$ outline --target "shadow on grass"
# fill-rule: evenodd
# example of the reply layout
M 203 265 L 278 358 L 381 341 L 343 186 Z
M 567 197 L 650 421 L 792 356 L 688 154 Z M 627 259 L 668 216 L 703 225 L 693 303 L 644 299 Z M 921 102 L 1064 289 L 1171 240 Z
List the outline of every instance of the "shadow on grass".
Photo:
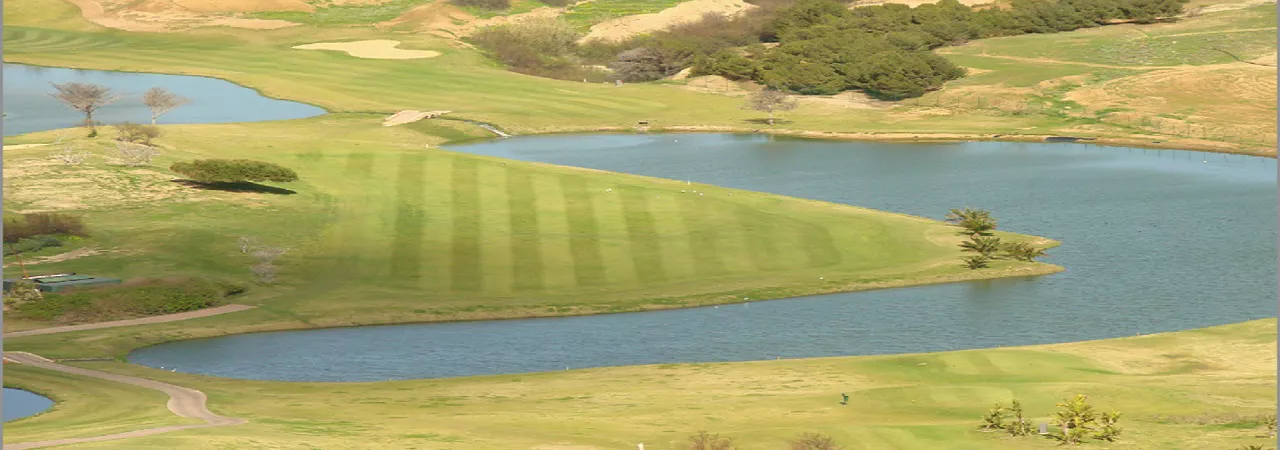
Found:
M 759 119 L 749 119 L 743 121 L 745 122 L 760 125 L 769 125 L 767 118 L 761 118 Z M 774 118 L 774 125 L 782 125 L 794 123 L 793 121 L 782 119 Z
M 245 192 L 284 195 L 291 195 L 296 194 L 296 191 L 277 187 L 258 184 L 250 182 L 224 182 L 204 183 L 191 180 L 182 179 L 172 180 L 178 184 L 198 189 L 223 191 L 228 192 Z

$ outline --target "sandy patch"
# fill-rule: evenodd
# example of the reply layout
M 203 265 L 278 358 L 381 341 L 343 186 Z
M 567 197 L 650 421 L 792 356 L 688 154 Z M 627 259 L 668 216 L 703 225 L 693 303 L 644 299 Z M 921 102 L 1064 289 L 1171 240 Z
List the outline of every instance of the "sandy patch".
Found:
M 427 112 L 412 110 L 404 110 L 384 119 L 382 125 L 387 127 L 405 124 L 419 121 L 424 119 L 428 119 L 438 117 L 452 111 L 427 111 Z
M 458 39 L 468 35 L 482 27 L 514 23 L 536 18 L 553 18 L 563 14 L 564 8 L 540 7 L 524 13 L 480 19 L 445 1 L 438 1 L 425 4 L 411 9 L 397 18 L 377 24 L 378 28 L 408 28 L 418 32 L 426 33 L 450 39 L 455 45 L 462 47 L 470 47 Z
M 756 7 L 741 0 L 690 0 L 654 14 L 644 14 L 622 17 L 597 24 L 591 27 L 590 31 L 580 42 L 592 40 L 619 41 L 640 34 L 663 30 L 675 25 L 699 21 L 704 14 L 712 13 L 732 17 Z
M 99 254 L 103 253 L 102 251 L 94 248 L 83 248 L 50 256 L 40 257 L 23 261 L 23 265 L 29 266 L 34 265 L 66 261 Z M 15 262 L 4 264 L 3 267 L 6 268 L 17 266 L 19 263 Z
M 362 41 L 317 43 L 295 46 L 291 48 L 305 50 L 329 50 L 345 52 L 354 57 L 370 59 L 414 59 L 431 58 L 439 56 L 439 52 L 427 50 L 407 50 L 396 48 L 401 42 L 393 40 L 366 40 Z
M 891 102 L 876 100 L 861 92 L 853 91 L 847 91 L 836 95 L 828 96 L 793 96 L 801 105 L 812 106 L 829 109 L 876 109 L 889 108 L 896 105 Z
M 733 81 L 717 75 L 689 77 L 687 83 L 679 87 L 697 92 L 717 94 L 738 97 L 747 95 L 748 93 L 758 91 L 763 88 L 759 85 L 751 81 Z
M 173 0 L 66 0 L 81 9 L 82 16 L 93 23 L 110 28 L 138 32 L 172 32 L 211 26 L 224 26 L 248 29 L 274 29 L 298 25 L 289 21 L 240 18 L 235 16 L 243 12 L 264 11 L 309 11 L 309 9 L 297 9 L 307 5 L 299 0 L 268 0 L 261 2 L 249 0 L 205 0 L 195 1 Z

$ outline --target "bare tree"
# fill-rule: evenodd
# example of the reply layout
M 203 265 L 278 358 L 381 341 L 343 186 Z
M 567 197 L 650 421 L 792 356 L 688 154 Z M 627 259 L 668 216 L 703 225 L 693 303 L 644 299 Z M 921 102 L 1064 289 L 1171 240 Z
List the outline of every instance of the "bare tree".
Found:
M 265 284 L 273 284 L 277 279 L 277 266 L 273 263 L 290 249 L 283 247 L 279 247 L 262 244 L 258 239 L 251 237 L 240 237 L 237 242 L 241 252 L 253 256 L 258 262 L 250 267 L 250 271 L 259 282 Z
M 93 119 L 93 114 L 99 109 L 118 100 L 120 96 L 114 94 L 111 89 L 101 85 L 72 82 L 65 83 L 49 83 L 55 88 L 56 92 L 50 94 L 51 96 L 85 115 L 84 125 L 90 129 L 90 136 L 96 136 L 96 130 Z
M 190 102 L 189 99 L 179 96 L 161 87 L 153 87 L 144 93 L 143 97 L 143 101 L 151 111 L 151 125 L 156 125 L 157 118 L 175 108 Z
M 273 284 L 277 279 L 277 269 L 275 265 L 267 262 L 251 265 L 250 270 L 259 282 L 265 284 Z
M 73 142 L 64 143 L 68 137 L 65 133 L 60 133 L 52 144 L 52 146 L 60 146 L 61 150 L 50 157 L 67 165 L 76 165 L 81 163 L 93 154 L 88 151 L 77 151 L 77 144 Z
M 774 89 L 766 89 L 749 95 L 746 100 L 746 106 L 751 109 L 769 113 L 768 123 L 771 127 L 774 123 L 774 112 L 791 110 L 797 108 L 797 102 L 782 91 Z
M 790 446 L 791 450 L 840 450 L 843 448 L 837 444 L 834 439 L 828 436 L 817 433 L 806 432 L 808 433 L 802 433 L 794 440 L 790 441 Z
M 722 437 L 717 434 L 710 434 L 706 431 L 702 431 L 697 434 L 690 437 L 690 444 L 687 450 L 733 450 L 736 448 L 730 438 Z
M 242 253 L 248 254 L 257 249 L 260 244 L 256 238 L 250 237 L 240 237 L 238 240 L 238 245 Z
M 146 165 L 150 164 L 151 160 L 159 151 L 153 147 L 140 144 L 122 141 L 115 141 L 115 145 L 124 164 L 131 167 Z
M 268 246 L 260 246 L 251 252 L 252 256 L 253 256 L 263 263 L 274 263 L 274 261 L 288 251 L 287 248 Z

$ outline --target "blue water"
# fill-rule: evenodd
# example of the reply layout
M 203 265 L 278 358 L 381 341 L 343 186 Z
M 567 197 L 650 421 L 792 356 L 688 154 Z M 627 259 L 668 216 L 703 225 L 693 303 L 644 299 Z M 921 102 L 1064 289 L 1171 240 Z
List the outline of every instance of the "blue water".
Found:
M 95 112 L 95 120 L 108 125 L 126 121 L 137 123 L 150 123 L 150 111 L 141 101 L 142 93 L 153 87 L 163 87 L 178 95 L 192 100 L 160 117 L 157 124 L 176 124 L 248 122 L 304 118 L 326 113 L 323 109 L 302 103 L 267 98 L 250 89 L 222 80 L 203 77 L 53 68 L 4 63 L 3 68 L 3 136 L 9 136 L 39 131 L 79 126 L 83 123 L 83 115 L 52 98 L 49 94 L 56 91 L 49 83 L 75 82 L 99 84 L 110 88 L 123 98 Z
M 0 408 L 3 412 L 3 421 L 7 422 L 35 415 L 45 411 L 52 407 L 54 403 L 51 399 L 23 390 L 18 389 L 4 388 L 2 400 Z
M 922 352 L 1098 339 L 1202 327 L 1276 316 L 1277 165 L 1275 159 L 1194 152 L 1109 148 L 1078 144 L 975 143 L 881 144 L 778 139 L 755 135 L 605 135 L 521 137 L 451 148 L 457 151 L 639 174 L 810 198 L 936 218 L 951 208 L 966 206 L 993 210 L 1003 229 L 1062 240 L 1045 261 L 1066 267 L 1066 272 L 1041 277 L 984 281 L 821 296 L 694 309 L 579 317 L 275 332 L 176 342 L 137 350 L 128 359 L 139 364 L 231 378 L 301 381 L 366 381 L 531 372 L 618 365 Z

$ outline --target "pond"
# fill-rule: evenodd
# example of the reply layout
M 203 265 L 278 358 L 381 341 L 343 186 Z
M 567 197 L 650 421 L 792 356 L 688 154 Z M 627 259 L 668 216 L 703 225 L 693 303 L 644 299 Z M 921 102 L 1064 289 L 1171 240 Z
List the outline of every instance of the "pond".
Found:
M 130 362 L 222 377 L 295 381 L 367 381 L 547 371 L 602 366 L 924 352 L 1075 341 L 1196 328 L 1275 316 L 1277 167 L 1275 159 L 1194 152 L 1112 148 L 1078 144 L 974 143 L 856 143 L 717 134 L 647 135 L 527 136 L 450 148 L 456 151 L 662 177 L 830 201 L 940 219 L 948 209 L 966 206 L 992 210 L 1002 229 L 1054 238 L 1064 243 L 1045 259 L 1068 270 L 1055 275 L 850 293 L 692 309 L 563 318 L 386 326 L 263 333 L 169 343 L 132 352 Z
M 52 407 L 54 403 L 51 399 L 28 391 L 18 389 L 4 388 L 3 393 L 2 405 L 0 407 L 3 412 L 3 421 L 7 422 L 35 415 L 45 411 Z
M 176 124 L 248 122 L 304 118 L 326 113 L 322 108 L 301 103 L 268 98 L 251 89 L 215 78 L 43 67 L 6 63 L 3 67 L 3 127 L 4 137 L 40 131 L 78 126 L 83 123 L 83 115 L 50 96 L 54 89 L 49 83 L 76 82 L 98 84 L 111 88 L 114 93 L 123 97 L 95 113 L 95 120 L 108 125 L 128 121 L 136 123 L 150 123 L 150 111 L 140 100 L 143 93 L 153 87 L 163 87 L 176 94 L 190 99 L 190 103 L 179 107 L 160 117 L 157 124 Z

